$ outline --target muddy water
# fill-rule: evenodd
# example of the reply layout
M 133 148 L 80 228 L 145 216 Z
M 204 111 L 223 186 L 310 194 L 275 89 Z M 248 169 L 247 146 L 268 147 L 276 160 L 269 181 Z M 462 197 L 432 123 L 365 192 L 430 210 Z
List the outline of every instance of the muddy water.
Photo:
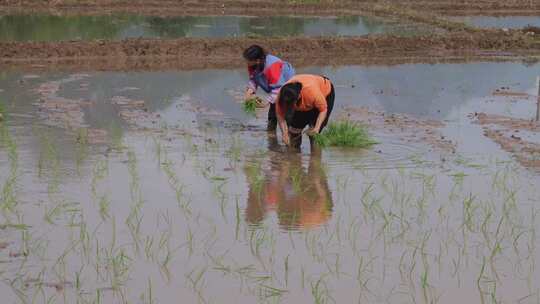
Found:
M 453 17 L 449 19 L 453 20 L 463 22 L 476 27 L 485 28 L 503 28 L 514 29 L 523 28 L 527 26 L 531 26 L 540 27 L 540 17 L 536 16 L 507 16 L 503 17 L 483 16 L 468 16 L 464 17 Z
M 170 17 L 166 18 L 123 15 L 99 16 L 63 16 L 41 15 L 6 15 L 0 17 L 0 40 L 7 41 L 50 41 L 104 39 L 117 40 L 127 38 L 139 38 L 220 37 L 251 36 L 281 36 L 304 35 L 310 36 L 343 35 L 361 35 L 386 33 L 406 36 L 429 33 L 430 29 L 420 25 L 409 23 L 403 23 L 396 20 L 367 16 L 338 17 L 330 18 L 298 17 L 241 17 L 233 16 L 187 17 Z
M 13 72 L 0 75 L 0 96 L 9 118 L 2 128 L 0 159 L 1 212 L 0 229 L 1 293 L 8 302 L 66 303 L 83 302 L 122 303 L 163 303 L 180 299 L 186 303 L 351 303 L 406 303 L 505 302 L 538 303 L 537 233 L 538 174 L 525 169 L 483 135 L 480 127 L 472 124 L 466 114 L 476 111 L 526 117 L 534 106 L 529 97 L 492 96 L 498 90 L 532 94 L 538 65 L 481 63 L 466 65 L 406 65 L 391 67 L 310 68 L 303 71 L 322 73 L 334 80 L 340 106 L 367 107 L 387 113 L 404 113 L 444 121 L 443 134 L 459 142 L 455 153 L 433 150 L 427 143 L 406 141 L 396 133 L 372 129 L 380 144 L 369 150 L 327 149 L 319 156 L 286 153 L 264 130 L 264 110 L 257 119 L 243 114 L 235 100 L 244 85 L 245 72 L 220 70 L 150 73 L 25 74 Z M 106 129 L 109 142 L 91 144 L 82 129 Z

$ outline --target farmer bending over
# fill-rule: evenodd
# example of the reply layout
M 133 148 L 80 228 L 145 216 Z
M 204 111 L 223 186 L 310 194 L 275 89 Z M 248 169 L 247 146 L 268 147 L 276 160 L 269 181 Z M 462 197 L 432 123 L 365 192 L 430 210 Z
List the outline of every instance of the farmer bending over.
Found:
M 328 78 L 321 76 L 304 74 L 306 75 L 297 75 L 292 78 L 281 88 L 277 103 L 276 110 L 279 124 L 282 134 L 284 143 L 295 148 L 300 148 L 302 140 L 302 131 L 309 124 L 310 128 L 307 132 L 313 149 L 314 142 L 313 136 L 321 132 L 326 125 L 334 105 L 335 94 L 334 87 Z
M 276 131 L 277 121 L 275 107 L 275 102 L 281 86 L 287 82 L 296 73 L 291 64 L 275 56 L 266 53 L 264 49 L 257 45 L 252 45 L 244 51 L 243 56 L 247 62 L 249 77 L 249 82 L 245 92 L 245 100 L 253 98 L 258 88 L 262 88 L 268 95 L 267 101 L 269 102 L 270 106 L 268 113 L 268 118 L 267 131 Z

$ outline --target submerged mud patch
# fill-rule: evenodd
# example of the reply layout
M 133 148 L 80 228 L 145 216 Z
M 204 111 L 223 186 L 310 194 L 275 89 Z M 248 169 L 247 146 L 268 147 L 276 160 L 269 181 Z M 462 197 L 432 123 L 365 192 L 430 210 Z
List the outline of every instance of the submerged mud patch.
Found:
M 501 115 L 481 113 L 475 113 L 474 117 L 479 125 L 497 125 L 502 127 L 508 130 L 515 130 L 513 131 L 525 130 L 535 132 L 540 132 L 540 124 L 533 120 L 522 119 L 518 118 L 514 118 Z
M 367 107 L 345 107 L 339 117 L 343 119 L 360 122 L 365 125 L 371 130 L 377 132 L 381 132 L 392 135 L 401 140 L 410 143 L 419 143 L 426 144 L 439 151 L 449 153 L 455 153 L 456 144 L 443 136 L 440 130 L 446 125 L 442 122 L 437 120 L 417 118 L 410 115 L 398 113 L 399 114 L 390 114 L 380 111 L 371 110 Z
M 118 114 L 120 118 L 121 118 L 129 124 L 134 125 L 145 122 L 155 124 L 160 117 L 160 114 L 150 113 L 143 100 L 135 100 L 128 98 L 124 96 L 113 96 L 110 102 L 118 108 Z
M 61 80 L 46 82 L 40 85 L 36 90 L 39 95 L 39 101 L 36 105 L 38 106 L 40 115 L 44 120 L 46 124 L 71 130 L 87 127 L 84 122 L 84 115 L 82 107 L 90 104 L 86 101 L 69 99 L 57 95 L 61 85 L 67 83 L 85 78 L 88 75 L 77 74 Z
M 75 74 L 63 79 L 42 83 L 36 90 L 39 96 L 39 102 L 35 104 L 39 109 L 38 114 L 46 125 L 64 129 L 76 136 L 76 141 L 80 143 L 89 144 L 104 144 L 109 142 L 108 131 L 103 129 L 91 128 L 85 121 L 83 108 L 93 106 L 91 101 L 80 99 L 71 99 L 59 96 L 58 93 L 62 85 L 87 78 L 90 75 L 84 74 Z
M 505 151 L 512 154 L 524 167 L 536 170 L 540 170 L 540 143 L 534 142 L 523 138 L 520 134 L 523 131 L 528 131 L 540 135 L 540 123 L 530 120 L 508 117 L 500 115 L 481 113 L 474 113 L 469 116 L 476 123 L 482 126 L 485 136 L 489 138 L 495 142 Z

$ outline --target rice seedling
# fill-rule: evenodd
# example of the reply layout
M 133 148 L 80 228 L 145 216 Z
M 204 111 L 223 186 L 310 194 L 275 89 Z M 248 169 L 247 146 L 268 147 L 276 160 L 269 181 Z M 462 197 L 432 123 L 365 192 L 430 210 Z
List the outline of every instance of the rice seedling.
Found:
M 332 302 L 335 302 L 331 296 L 323 275 L 317 281 L 311 282 L 311 292 L 315 304 L 324 304 Z
M 133 150 L 129 149 L 128 154 L 128 160 L 127 164 L 128 168 L 128 172 L 130 176 L 130 185 L 131 203 L 130 212 L 125 222 L 128 227 L 133 240 L 133 243 L 135 247 L 135 251 L 139 254 L 140 242 L 141 244 L 140 234 L 140 230 L 143 217 L 141 210 L 143 206 L 144 202 L 141 189 L 140 188 L 140 179 L 137 166 L 137 158 Z
M 117 124 L 113 122 L 112 121 L 109 127 L 109 133 L 111 137 L 112 149 L 115 150 L 120 151 L 124 149 L 125 147 L 123 140 L 123 132 L 122 127 Z
M 241 159 L 242 151 L 244 148 L 242 141 L 236 136 L 232 138 L 230 148 L 226 151 L 226 155 L 227 155 L 229 159 L 231 164 L 235 164 L 239 162 Z
M 110 280 L 111 288 L 117 292 L 120 288 L 128 280 L 129 274 L 130 264 L 132 260 L 125 252 L 122 248 L 116 255 L 109 256 L 109 266 L 111 270 L 111 275 Z
M 236 197 L 235 216 L 236 220 L 235 225 L 235 240 L 238 241 L 239 239 L 240 224 L 241 220 L 240 215 L 239 198 L 237 197 Z
M 331 122 L 323 132 L 314 136 L 315 142 L 322 147 L 329 147 L 333 146 L 338 147 L 345 147 L 366 148 L 378 143 L 373 140 L 363 126 L 353 122 L 347 121 L 342 121 L 338 122 Z
M 9 165 L 9 173 L 2 187 L 2 190 L 0 198 L 0 208 L 6 220 L 9 221 L 9 213 L 16 214 L 16 208 L 18 204 L 16 196 L 16 190 L 18 174 L 18 160 L 19 160 L 17 143 L 11 135 L 6 124 L 0 122 L 0 144 L 6 147 L 8 155 Z
M 279 300 L 284 294 L 288 292 L 287 290 L 274 287 L 266 285 L 267 284 L 260 284 L 259 287 L 259 297 L 262 299 L 266 300 L 273 299 L 277 299 L 278 302 L 280 302 Z
M 89 146 L 88 137 L 88 129 L 84 128 L 81 128 L 77 130 L 77 132 L 75 150 L 75 155 L 76 167 L 78 175 L 81 176 L 81 167 L 82 163 L 88 156 L 88 144 Z
M 245 169 L 247 178 L 251 188 L 252 188 L 254 192 L 259 194 L 260 195 L 262 191 L 264 182 L 264 177 L 262 173 L 261 164 L 260 162 L 254 162 L 246 165 Z
M 190 273 L 186 275 L 187 280 L 188 279 L 192 289 L 195 291 L 201 302 L 206 303 L 208 301 L 204 298 L 203 294 L 203 290 L 205 286 L 206 283 L 204 277 L 209 267 L 205 266 L 198 270 L 196 269 L 198 268 L 193 269 Z
M 54 225 L 55 224 L 57 219 L 62 215 L 63 215 L 65 210 L 70 204 L 64 201 L 60 201 L 55 203 L 55 205 L 51 208 L 47 208 L 49 207 L 45 206 L 45 211 L 44 220 L 48 223 L 52 225 Z
M 474 205 L 475 198 L 471 193 L 468 198 L 463 201 L 463 224 L 470 232 L 474 232 L 475 231 L 474 222 L 475 212 L 478 207 L 477 205 Z
M 179 179 L 174 169 L 174 165 L 175 165 L 172 161 L 168 159 L 164 151 L 164 158 L 165 160 L 161 163 L 161 167 L 167 176 L 168 178 L 169 184 L 175 193 L 176 200 L 180 208 L 184 211 L 184 215 L 189 217 L 192 213 L 190 205 L 190 199 L 186 193 L 186 187 Z
M 144 303 L 152 304 L 155 303 L 154 295 L 153 294 L 153 290 L 152 286 L 153 286 L 151 277 L 148 277 L 148 281 L 146 291 L 146 293 L 144 293 L 140 296 L 140 300 Z
M 7 121 L 8 117 L 8 115 L 6 107 L 3 101 L 0 100 L 0 124 L 2 124 Z
M 194 235 L 190 227 L 189 226 L 186 235 L 186 242 L 188 247 L 189 257 L 190 257 L 193 255 L 194 251 Z
M 109 212 L 110 200 L 106 194 L 105 194 L 101 196 L 99 200 L 99 212 L 101 217 L 104 221 L 109 218 Z
M 298 194 L 300 194 L 304 191 L 308 191 L 302 187 L 303 177 L 303 173 L 302 168 L 293 168 L 290 173 L 290 177 L 293 187 L 294 191 Z

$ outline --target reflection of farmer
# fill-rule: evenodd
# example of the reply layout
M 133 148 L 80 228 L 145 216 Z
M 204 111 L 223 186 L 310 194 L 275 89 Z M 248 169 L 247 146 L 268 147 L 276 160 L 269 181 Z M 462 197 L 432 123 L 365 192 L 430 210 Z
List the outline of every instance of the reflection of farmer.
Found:
M 325 76 L 307 75 L 297 75 L 292 78 L 281 88 L 276 107 L 276 111 L 283 138 L 284 143 L 296 148 L 300 148 L 302 139 L 302 132 L 305 127 L 309 125 L 308 135 L 313 148 L 313 136 L 321 132 L 326 125 L 334 105 L 335 93 L 333 84 Z
M 270 168 L 258 173 L 262 174 L 261 181 L 251 176 L 247 176 L 250 183 L 246 213 L 246 221 L 251 224 L 259 224 L 264 218 L 267 212 L 272 211 L 277 212 L 280 227 L 287 229 L 316 227 L 325 223 L 330 219 L 332 210 L 332 199 L 325 174 L 321 166 L 320 157 L 314 155 L 310 157 L 307 173 L 302 166 L 301 154 L 270 152 Z M 274 136 L 274 142 L 277 146 L 277 141 Z M 255 172 L 247 172 L 249 175 Z
M 245 92 L 245 100 L 253 98 L 258 88 L 260 88 L 268 94 L 268 102 L 271 104 L 268 112 L 268 131 L 276 131 L 277 122 L 275 108 L 275 103 L 280 87 L 286 82 L 295 74 L 294 68 L 288 63 L 275 56 L 266 53 L 264 49 L 257 45 L 252 45 L 244 51 L 243 56 L 248 65 L 249 78 L 249 82 Z

